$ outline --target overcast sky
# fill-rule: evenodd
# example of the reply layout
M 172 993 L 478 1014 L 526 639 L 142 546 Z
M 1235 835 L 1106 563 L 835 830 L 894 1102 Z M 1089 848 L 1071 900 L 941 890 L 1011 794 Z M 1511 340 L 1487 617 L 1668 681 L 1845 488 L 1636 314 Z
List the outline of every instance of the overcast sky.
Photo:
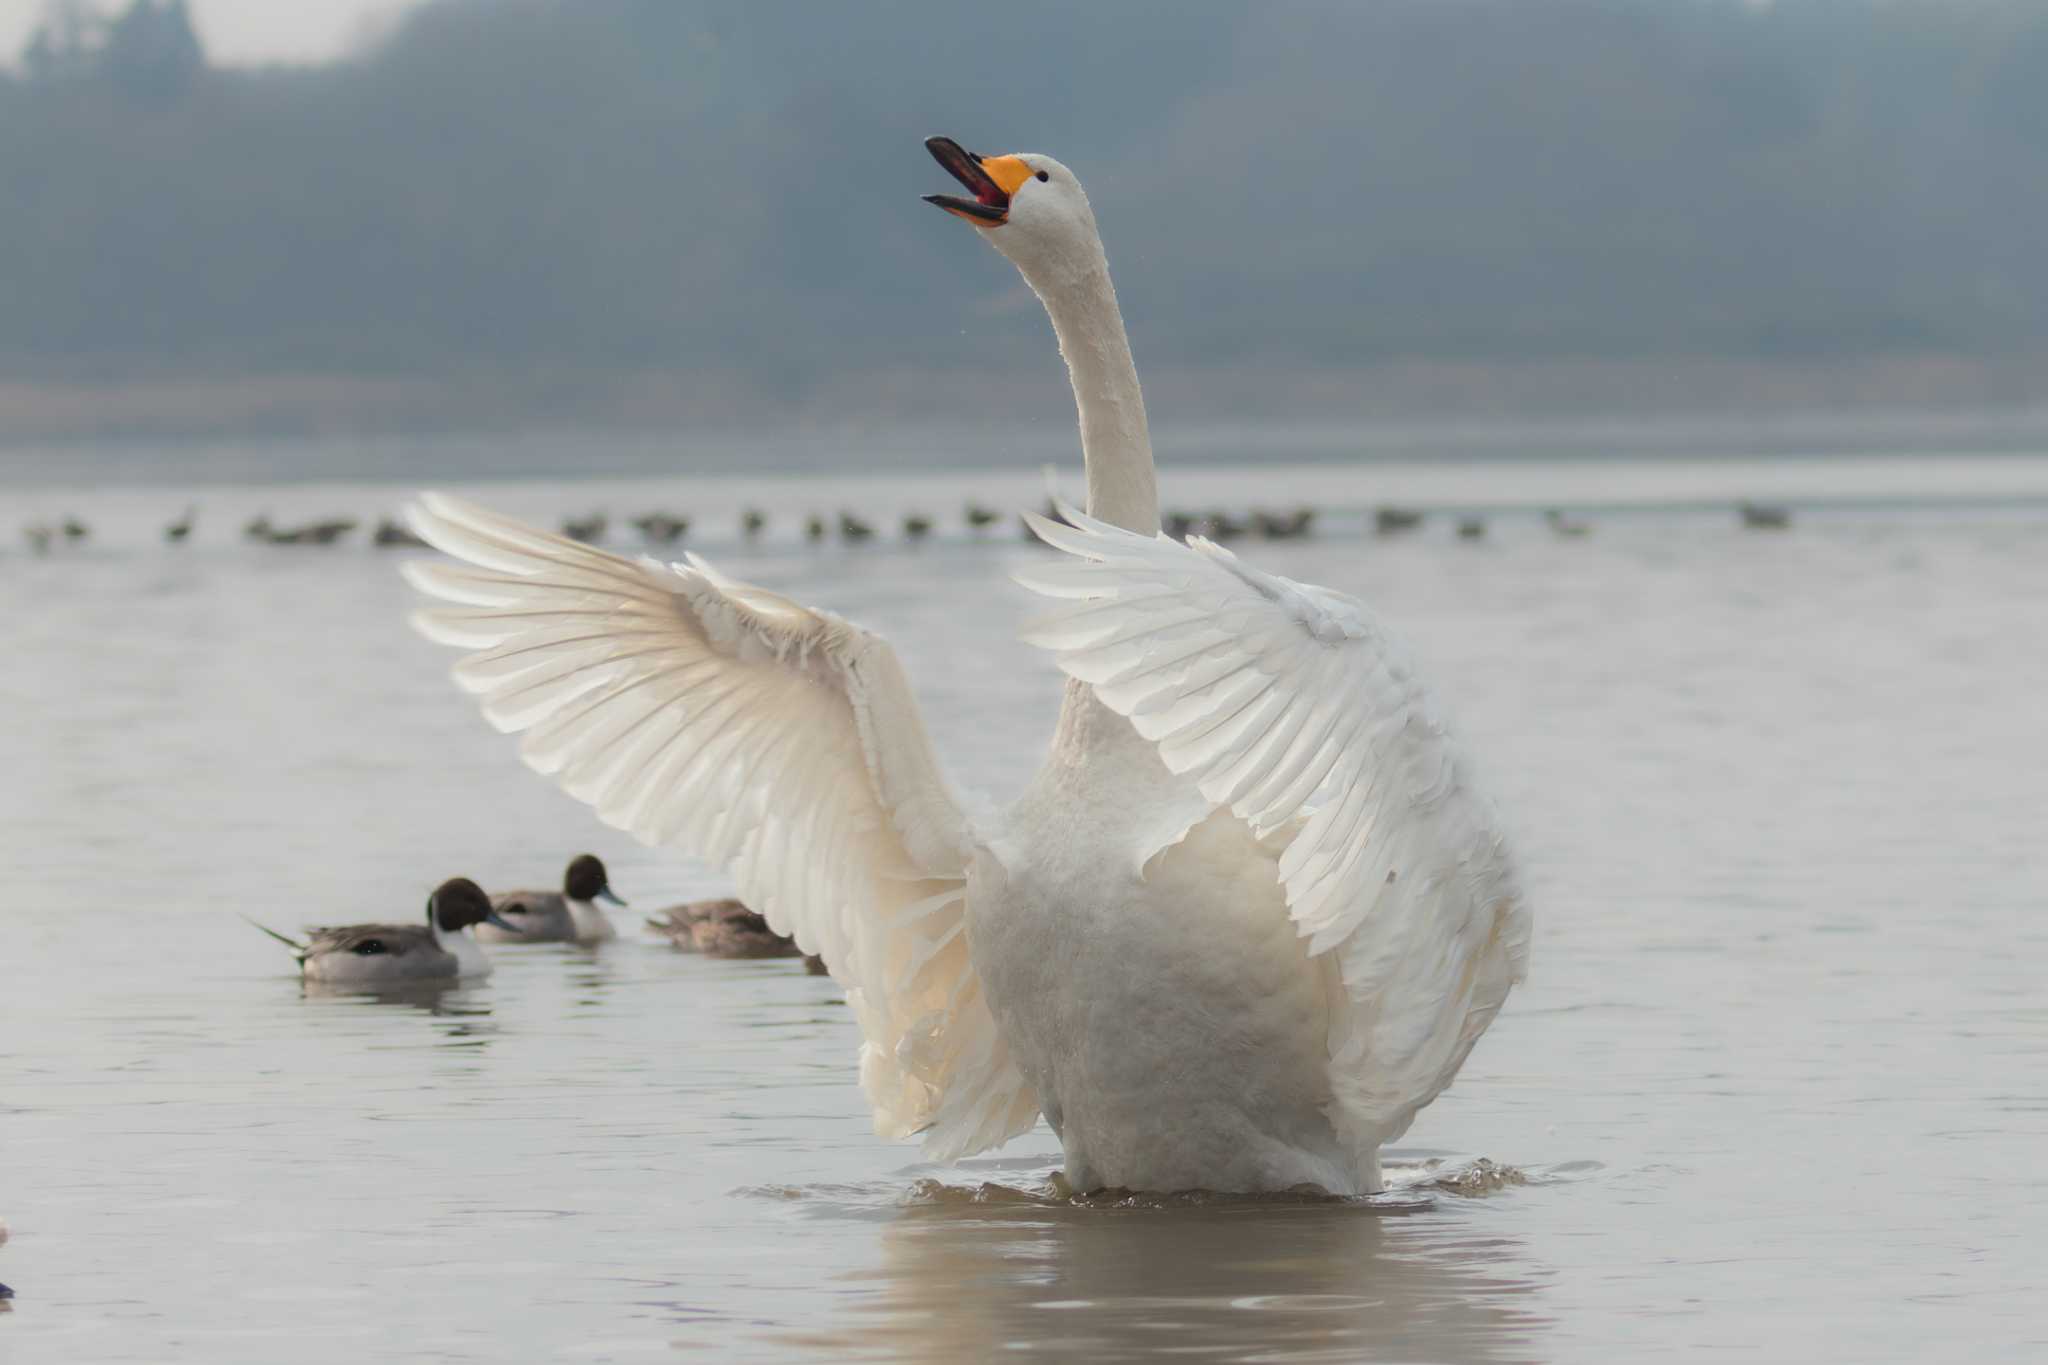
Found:
M 317 61 L 335 56 L 356 44 L 367 33 L 374 33 L 417 0 L 187 0 L 208 53 L 216 62 L 235 63 Z M 46 7 L 47 0 L 0 0 L 0 60 L 12 66 L 25 40 Z M 128 0 L 98 0 L 98 9 L 109 13 L 126 7 Z

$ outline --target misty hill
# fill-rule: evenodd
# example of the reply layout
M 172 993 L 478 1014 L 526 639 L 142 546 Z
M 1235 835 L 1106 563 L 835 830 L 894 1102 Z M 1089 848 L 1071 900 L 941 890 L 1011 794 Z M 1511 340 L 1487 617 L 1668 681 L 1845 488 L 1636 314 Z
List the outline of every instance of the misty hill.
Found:
M 578 406 L 665 375 L 698 392 L 795 402 L 856 384 L 929 400 L 932 375 L 1044 374 L 1050 338 L 1010 270 L 918 195 L 950 187 L 919 143 L 943 131 L 982 151 L 1047 150 L 1076 168 L 1091 191 L 1147 373 L 1576 361 L 1702 360 L 1745 364 L 1936 355 L 1978 360 L 2048 352 L 2048 9 L 2015 0 L 1788 0 L 1768 7 L 1708 0 L 1394 0 L 1365 4 L 1051 3 L 993 11 L 931 0 L 834 7 L 654 0 L 441 0 L 354 61 L 313 69 L 191 70 L 196 48 L 146 81 L 26 68 L 0 80 L 0 379 L 16 384 L 127 385 L 343 376 L 366 384 L 431 382 L 490 403 Z

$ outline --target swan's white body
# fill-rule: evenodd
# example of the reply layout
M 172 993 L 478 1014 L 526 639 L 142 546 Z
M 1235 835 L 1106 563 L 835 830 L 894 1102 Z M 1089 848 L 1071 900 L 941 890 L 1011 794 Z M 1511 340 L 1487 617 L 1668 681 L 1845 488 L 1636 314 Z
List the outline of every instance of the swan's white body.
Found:
M 1260 573 L 1215 546 L 1160 538 L 1154 468 L 1135 370 L 1086 195 L 1059 163 L 1035 155 L 1007 162 L 1006 220 L 984 234 L 1017 264 L 1050 313 L 1077 393 L 1090 511 L 1038 531 L 1070 557 L 1019 576 L 1064 606 L 1026 636 L 1052 650 L 1071 680 L 1047 765 L 1000 822 L 973 827 L 939 771 L 894 651 L 861 628 L 721 575 L 694 555 L 680 566 L 628 561 L 431 494 L 413 514 L 430 543 L 476 566 L 410 565 L 421 589 L 461 605 L 418 615 L 430 637 L 476 649 L 455 671 L 500 729 L 525 731 L 524 756 L 619 827 L 721 863 L 751 904 L 844 982 L 864 1033 L 861 1076 L 883 1134 L 922 1134 L 932 1156 L 956 1157 L 1005 1142 L 1043 1113 L 1060 1137 L 1074 1187 L 1264 1191 L 1309 1185 L 1343 1195 L 1379 1189 L 1378 1151 L 1447 1085 L 1525 967 L 1530 926 L 1501 837 L 1400 651 L 1353 598 Z

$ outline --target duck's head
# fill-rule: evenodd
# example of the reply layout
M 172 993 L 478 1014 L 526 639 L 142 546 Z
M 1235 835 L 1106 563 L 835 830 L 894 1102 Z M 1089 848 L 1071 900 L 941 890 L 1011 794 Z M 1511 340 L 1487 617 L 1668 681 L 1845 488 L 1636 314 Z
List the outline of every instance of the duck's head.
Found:
M 433 892 L 427 903 L 427 916 L 429 924 L 445 933 L 453 933 L 479 923 L 489 923 L 515 933 L 521 932 L 518 926 L 501 917 L 493 907 L 489 898 L 477 884 L 466 878 L 455 878 L 444 882 Z
M 628 904 L 609 888 L 607 870 L 599 858 L 590 854 L 582 854 L 571 860 L 565 871 L 563 894 L 569 900 L 585 902 L 600 900 L 622 907 Z
M 1035 153 L 981 157 L 968 152 L 949 137 L 931 137 L 925 143 L 935 160 L 964 187 L 968 195 L 927 195 L 924 199 L 974 226 L 997 249 L 1028 273 L 1066 261 L 1086 263 L 1100 259 L 1100 240 L 1089 202 L 1076 177 L 1054 158 Z

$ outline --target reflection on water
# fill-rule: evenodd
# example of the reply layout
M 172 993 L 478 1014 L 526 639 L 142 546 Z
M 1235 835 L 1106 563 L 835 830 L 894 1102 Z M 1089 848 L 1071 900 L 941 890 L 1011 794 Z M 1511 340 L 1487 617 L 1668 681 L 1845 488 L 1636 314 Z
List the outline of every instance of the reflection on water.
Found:
M 1114 1360 L 1146 1355 L 1307 1360 L 1425 1359 L 1455 1363 L 1538 1359 L 1545 1318 L 1525 1250 L 1509 1237 L 1479 1237 L 1420 1202 L 1241 1199 L 1083 1201 L 1049 1198 L 994 1185 L 976 1189 L 925 1188 L 882 1231 L 883 1264 L 848 1277 L 877 1291 L 859 1315 L 871 1320 L 840 1337 L 840 1343 L 872 1357 L 935 1361 L 987 1359 L 1023 1351 L 1059 1359 Z
M 333 1000 L 366 1004 L 408 1006 L 435 1015 L 487 1017 L 491 1012 L 487 997 L 457 981 L 424 980 L 369 986 L 306 980 L 301 982 L 301 993 L 307 1000 Z

